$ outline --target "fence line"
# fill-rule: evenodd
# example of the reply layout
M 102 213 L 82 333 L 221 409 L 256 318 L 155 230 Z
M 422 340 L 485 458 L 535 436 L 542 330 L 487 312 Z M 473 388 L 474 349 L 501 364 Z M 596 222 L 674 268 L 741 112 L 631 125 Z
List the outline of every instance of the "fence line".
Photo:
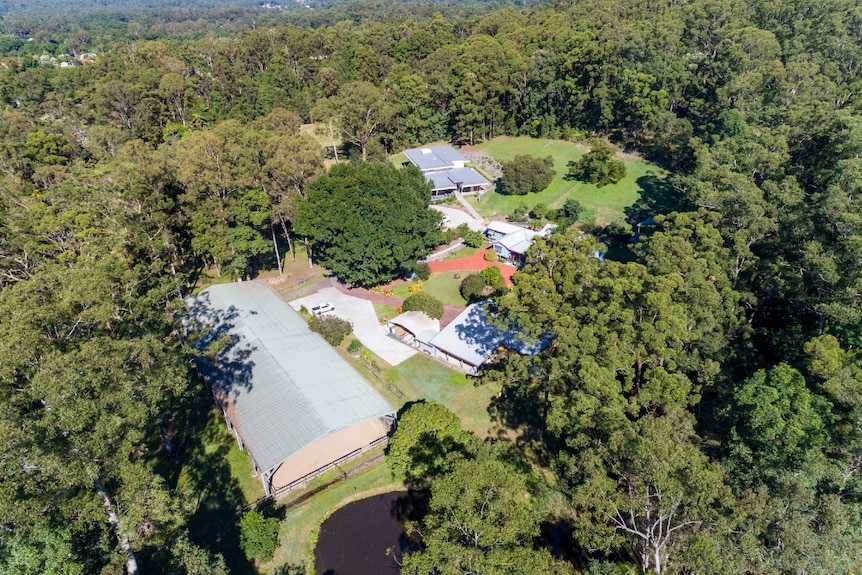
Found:
M 288 484 L 273 490 L 270 496 L 272 498 L 277 498 L 290 492 L 298 488 L 306 486 L 308 482 L 335 468 L 339 468 L 341 464 L 346 463 L 379 446 L 384 444 L 388 441 L 388 437 L 384 436 L 374 441 L 362 448 L 357 449 L 328 464 L 323 466 Z

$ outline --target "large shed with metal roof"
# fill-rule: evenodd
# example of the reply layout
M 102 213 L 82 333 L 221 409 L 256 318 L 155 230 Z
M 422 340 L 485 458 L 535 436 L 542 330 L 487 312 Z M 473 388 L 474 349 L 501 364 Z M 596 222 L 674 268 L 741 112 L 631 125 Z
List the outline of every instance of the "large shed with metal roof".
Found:
M 310 331 L 305 321 L 266 285 L 251 281 L 213 286 L 187 299 L 190 330 L 203 334 L 196 346 L 203 352 L 197 368 L 207 381 L 241 447 L 248 451 L 255 472 L 259 472 L 267 495 L 278 495 L 304 483 L 310 478 L 385 441 L 398 412 L 348 363 L 319 335 Z

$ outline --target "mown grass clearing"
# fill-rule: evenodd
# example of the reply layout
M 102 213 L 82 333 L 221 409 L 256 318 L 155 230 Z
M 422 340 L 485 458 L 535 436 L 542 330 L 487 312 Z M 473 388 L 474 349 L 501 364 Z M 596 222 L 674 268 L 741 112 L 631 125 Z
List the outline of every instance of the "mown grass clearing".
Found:
M 445 304 L 465 306 L 467 303 L 461 295 L 459 289 L 462 278 L 469 274 L 462 272 L 440 272 L 432 275 L 425 283 L 423 290 L 426 293 L 435 297 Z M 459 278 L 454 278 L 457 274 Z
M 480 201 L 473 196 L 465 196 L 471 205 L 485 217 L 506 216 L 522 203 L 530 207 L 540 203 L 553 208 L 560 208 L 569 197 L 579 201 L 584 208 L 582 222 L 604 225 L 626 217 L 626 209 L 638 203 L 644 191 L 655 180 L 663 180 L 666 174 L 661 168 L 639 159 L 624 157 L 627 170 L 626 177 L 618 183 L 598 188 L 594 185 L 564 178 L 568 173 L 568 163 L 580 159 L 588 149 L 585 145 L 559 140 L 535 139 L 527 137 L 500 137 L 475 147 L 502 162 L 513 160 L 515 155 L 530 155 L 536 157 L 553 156 L 556 175 L 549 187 L 542 192 L 521 196 L 505 196 L 493 191 L 484 194 Z

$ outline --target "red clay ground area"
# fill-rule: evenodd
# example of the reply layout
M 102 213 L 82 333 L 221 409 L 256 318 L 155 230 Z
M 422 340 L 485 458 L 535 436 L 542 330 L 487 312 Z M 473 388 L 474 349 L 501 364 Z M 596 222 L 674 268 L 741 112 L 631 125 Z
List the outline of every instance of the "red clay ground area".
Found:
M 480 271 L 488 267 L 495 266 L 499 268 L 508 287 L 513 285 L 511 277 L 518 270 L 513 266 L 497 262 L 491 262 L 484 260 L 485 249 L 471 256 L 464 258 L 452 260 L 444 260 L 428 262 L 431 273 L 436 273 L 452 271 Z

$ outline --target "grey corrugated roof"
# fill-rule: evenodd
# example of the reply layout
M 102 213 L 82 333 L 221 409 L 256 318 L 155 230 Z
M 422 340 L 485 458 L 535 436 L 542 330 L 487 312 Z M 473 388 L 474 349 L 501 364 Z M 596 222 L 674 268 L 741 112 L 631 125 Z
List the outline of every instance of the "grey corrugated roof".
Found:
M 214 365 L 201 365 L 214 388 L 228 398 L 244 443 L 261 470 L 272 470 L 292 455 L 328 435 L 362 421 L 396 413 L 395 409 L 319 335 L 310 331 L 305 321 L 266 286 L 251 282 L 214 285 L 187 300 L 191 324 L 212 326 L 200 347 L 227 334 L 233 343 L 221 353 Z
M 446 172 L 448 178 L 452 181 L 463 186 L 490 185 L 490 182 L 482 176 L 478 172 L 471 168 L 463 167 L 465 168 L 455 168 Z
M 477 172 L 471 168 L 456 168 L 444 171 L 430 172 L 425 174 L 427 179 L 432 185 L 432 191 L 456 189 L 459 184 L 464 187 L 468 186 L 485 185 L 491 186 L 489 182 Z
M 489 302 L 481 302 L 470 305 L 439 333 L 431 339 L 430 344 L 475 366 L 481 365 L 501 345 L 525 354 L 535 354 L 543 347 L 545 343 L 530 343 L 518 338 L 516 330 L 503 331 L 489 321 L 485 308 Z
M 439 170 L 454 167 L 456 162 L 467 162 L 466 158 L 456 150 L 450 146 L 425 146 L 427 147 L 408 149 L 403 152 L 412 163 L 418 167 L 423 171 L 430 170 Z
M 449 190 L 456 190 L 457 186 L 448 176 L 448 171 L 444 172 L 430 172 L 426 174 L 426 178 L 432 184 L 432 191 Z
M 532 244 L 535 237 L 540 235 L 532 230 L 524 229 L 518 229 L 520 230 L 507 234 L 495 242 L 502 245 L 511 252 L 519 254 L 525 254 Z

